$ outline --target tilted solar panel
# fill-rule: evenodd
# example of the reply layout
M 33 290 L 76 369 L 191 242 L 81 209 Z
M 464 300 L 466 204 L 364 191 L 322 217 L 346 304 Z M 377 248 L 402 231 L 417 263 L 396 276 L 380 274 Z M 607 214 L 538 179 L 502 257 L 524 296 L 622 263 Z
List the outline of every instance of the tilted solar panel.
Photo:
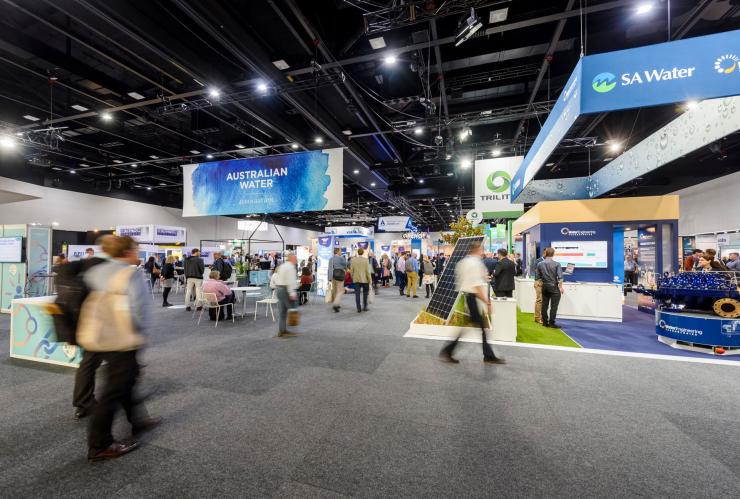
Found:
M 469 254 L 472 242 L 482 243 L 484 236 L 472 236 L 459 239 L 454 247 L 452 255 L 448 259 L 445 267 L 437 282 L 433 295 L 426 309 L 427 312 L 446 321 L 448 320 L 459 293 L 455 285 L 455 270 L 457 263 Z

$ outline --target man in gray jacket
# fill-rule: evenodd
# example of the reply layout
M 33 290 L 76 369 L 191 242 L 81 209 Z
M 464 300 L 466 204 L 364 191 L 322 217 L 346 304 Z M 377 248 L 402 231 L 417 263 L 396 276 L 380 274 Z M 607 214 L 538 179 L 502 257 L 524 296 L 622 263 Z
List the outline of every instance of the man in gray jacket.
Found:
M 199 311 L 202 306 L 202 287 L 203 277 L 205 270 L 205 265 L 203 260 L 200 256 L 200 249 L 194 248 L 191 252 L 191 256 L 185 259 L 184 267 L 184 271 L 186 278 L 186 292 L 185 297 L 186 311 L 191 311 L 191 298 L 195 298 Z
M 341 255 L 341 248 L 334 248 L 334 254 L 328 263 L 328 279 L 331 283 L 331 301 L 334 312 L 339 312 L 340 308 L 341 298 L 344 293 L 344 282 L 347 266 L 347 262 L 344 256 Z

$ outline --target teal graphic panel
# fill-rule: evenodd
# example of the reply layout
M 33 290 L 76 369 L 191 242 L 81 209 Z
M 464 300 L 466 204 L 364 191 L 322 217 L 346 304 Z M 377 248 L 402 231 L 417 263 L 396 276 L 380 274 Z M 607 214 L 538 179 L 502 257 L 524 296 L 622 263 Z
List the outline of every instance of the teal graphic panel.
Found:
M 78 347 L 62 343 L 57 343 L 54 329 L 53 318 L 45 311 L 46 302 L 32 303 L 14 303 L 11 318 L 11 333 L 10 356 L 40 362 L 73 366 L 78 366 L 81 360 L 82 350 Z

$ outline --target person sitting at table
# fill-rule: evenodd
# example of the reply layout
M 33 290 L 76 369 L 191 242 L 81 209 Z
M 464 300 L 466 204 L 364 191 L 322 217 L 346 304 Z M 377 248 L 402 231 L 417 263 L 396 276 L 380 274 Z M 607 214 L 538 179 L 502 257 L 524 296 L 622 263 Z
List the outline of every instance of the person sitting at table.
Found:
M 224 305 L 235 302 L 235 293 L 222 281 L 220 281 L 220 273 L 217 271 L 211 271 L 209 275 L 209 279 L 202 284 L 203 293 L 215 293 L 218 301 L 219 305 Z M 225 316 L 224 320 L 230 320 L 233 313 L 233 306 L 231 307 L 225 307 L 221 310 L 225 310 Z M 214 311 L 210 309 L 209 314 L 214 321 L 216 317 Z
M 302 305 L 308 302 L 308 293 L 311 289 L 313 281 L 313 276 L 309 267 L 303 266 L 301 273 L 300 284 L 298 289 L 299 295 L 299 305 Z

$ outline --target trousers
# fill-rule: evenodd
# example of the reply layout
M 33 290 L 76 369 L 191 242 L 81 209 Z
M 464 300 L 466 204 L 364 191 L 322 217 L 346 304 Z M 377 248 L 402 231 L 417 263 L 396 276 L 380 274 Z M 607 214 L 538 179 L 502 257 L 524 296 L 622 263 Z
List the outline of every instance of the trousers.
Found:
M 406 275 L 408 280 L 407 287 L 407 296 L 417 296 L 417 292 L 418 274 L 417 272 L 407 272 Z
M 560 290 L 556 284 L 547 283 L 543 283 L 542 288 L 542 318 L 545 325 L 554 323 L 556 319 L 558 307 L 561 296 Z
M 292 301 L 287 289 L 285 286 L 278 286 L 276 290 L 276 297 L 278 300 L 278 313 L 279 321 L 278 319 L 279 332 L 287 332 L 287 315 L 289 309 L 296 308 L 293 299 Z
M 399 288 L 400 294 L 403 295 L 407 284 L 407 276 L 405 272 L 396 271 L 396 276 Z
M 85 350 L 82 357 L 80 364 L 75 374 L 75 381 L 73 393 L 73 406 L 88 412 L 92 411 L 96 404 L 95 397 L 95 375 L 97 370 L 103 361 L 102 354 Z
M 185 305 L 190 306 L 193 296 L 198 303 L 202 304 L 202 283 L 203 279 L 199 278 L 188 277 L 186 280 L 186 284 Z
M 344 286 L 344 281 L 336 280 L 332 280 L 331 295 L 331 301 L 333 306 L 341 306 L 341 298 L 345 291 Z
M 491 360 L 496 358 L 496 357 L 491 347 L 487 342 L 486 332 L 483 317 L 479 309 L 476 295 L 468 293 L 465 293 L 465 304 L 472 322 L 478 327 L 480 327 L 482 336 L 482 347 L 484 359 Z M 442 351 L 443 354 L 452 357 L 454 351 L 458 344 L 463 329 L 459 329 L 457 338 L 445 346 Z
M 534 311 L 535 319 L 536 322 L 542 323 L 542 280 L 535 280 L 534 285 L 535 295 L 536 295 Z
M 496 297 L 505 297 L 512 298 L 513 296 L 513 291 L 511 290 L 494 290 L 494 293 Z
M 139 373 L 139 367 L 136 356 L 137 351 L 127 351 L 123 352 L 99 352 L 95 355 L 107 363 L 106 383 L 101 395 L 94 408 L 88 430 L 88 449 L 91 454 L 104 449 L 113 443 L 112 426 L 116 410 L 120 404 L 126 412 L 129 422 L 135 424 L 137 418 L 135 414 L 136 406 L 141 405 L 134 400 L 133 392 Z
M 359 313 L 362 309 L 367 309 L 369 288 L 369 283 L 355 283 L 355 296 L 356 306 Z M 361 293 L 362 295 L 362 308 L 361 305 Z

